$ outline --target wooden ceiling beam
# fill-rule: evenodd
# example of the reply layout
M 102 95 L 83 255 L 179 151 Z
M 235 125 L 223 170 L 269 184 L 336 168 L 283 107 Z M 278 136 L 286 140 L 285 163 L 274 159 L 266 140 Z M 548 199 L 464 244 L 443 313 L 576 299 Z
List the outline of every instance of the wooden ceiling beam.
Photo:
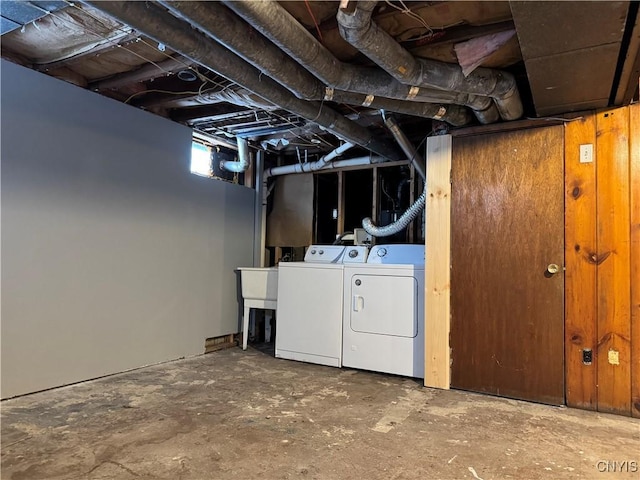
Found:
M 169 75 L 182 70 L 187 70 L 192 67 L 193 62 L 187 58 L 180 55 L 176 55 L 162 62 L 153 64 L 149 63 L 145 64 L 139 68 L 111 76 L 107 78 L 97 81 L 91 83 L 89 88 L 96 91 L 108 89 L 116 89 L 125 86 L 129 84 L 142 82 Z
M 97 45 L 89 50 L 83 51 L 82 50 L 76 54 L 72 54 L 63 59 L 52 62 L 40 64 L 34 64 L 34 69 L 43 72 L 47 72 L 62 67 L 71 67 L 76 64 L 87 59 L 87 57 L 93 56 L 132 44 L 138 41 L 140 34 L 133 32 L 117 40 L 110 41 Z
M 214 122 L 228 119 L 243 115 L 250 114 L 255 110 L 228 103 L 221 103 L 198 107 L 194 107 L 171 110 L 170 117 L 173 121 L 183 122 Z

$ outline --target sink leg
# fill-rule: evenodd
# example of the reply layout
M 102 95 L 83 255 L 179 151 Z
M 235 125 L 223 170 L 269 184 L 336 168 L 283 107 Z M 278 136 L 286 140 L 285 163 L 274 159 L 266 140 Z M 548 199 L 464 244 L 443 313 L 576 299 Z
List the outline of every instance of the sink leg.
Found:
M 273 315 L 271 311 L 269 310 L 265 312 L 265 342 L 270 343 L 271 341 L 271 320 Z
M 243 322 L 243 336 L 242 343 L 243 341 L 242 349 L 245 350 L 247 349 L 248 336 L 249 324 L 249 320 L 251 309 L 251 307 L 246 307 L 246 305 L 244 309 Z

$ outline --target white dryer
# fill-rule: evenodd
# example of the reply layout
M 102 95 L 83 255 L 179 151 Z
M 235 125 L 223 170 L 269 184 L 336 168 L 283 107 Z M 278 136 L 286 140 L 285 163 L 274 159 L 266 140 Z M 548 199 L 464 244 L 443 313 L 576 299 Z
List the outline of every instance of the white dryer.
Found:
M 313 245 L 308 248 L 303 262 L 281 262 L 278 267 L 277 320 L 275 357 L 337 367 L 342 366 L 342 330 L 344 265 L 358 262 L 365 263 L 369 248 L 362 246 L 330 246 Z
M 344 296 L 342 366 L 420 378 L 424 378 L 424 245 L 379 245 L 372 248 L 366 264 L 344 266 Z

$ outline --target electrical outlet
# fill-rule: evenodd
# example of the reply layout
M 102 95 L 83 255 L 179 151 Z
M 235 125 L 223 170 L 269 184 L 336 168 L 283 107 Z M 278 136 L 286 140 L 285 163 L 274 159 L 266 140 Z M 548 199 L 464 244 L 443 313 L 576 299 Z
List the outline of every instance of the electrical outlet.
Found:
M 589 163 L 593 162 L 593 144 L 584 144 L 580 145 L 580 163 Z
M 593 361 L 593 354 L 592 349 L 583 349 L 582 352 L 583 359 L 583 363 L 586 365 L 591 365 Z

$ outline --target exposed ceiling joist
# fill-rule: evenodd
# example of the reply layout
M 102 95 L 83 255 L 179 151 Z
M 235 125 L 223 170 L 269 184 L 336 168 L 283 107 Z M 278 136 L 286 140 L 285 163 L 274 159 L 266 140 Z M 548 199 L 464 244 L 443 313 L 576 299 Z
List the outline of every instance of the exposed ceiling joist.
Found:
M 40 8 L 42 17 L 2 36 L 2 57 L 187 125 L 227 136 L 244 135 L 291 156 L 297 147 L 321 151 L 333 148 L 338 141 L 330 132 L 336 124 L 350 127 L 376 141 L 394 143 L 380 121 L 380 109 L 395 113 L 415 141 L 433 128 L 428 118 L 440 115 L 442 105 L 450 125 L 497 121 L 498 117 L 481 113 L 492 109 L 492 100 L 488 96 L 463 94 L 449 85 L 447 90 L 433 90 L 401 82 L 392 72 L 341 37 L 337 14 L 341 2 L 334 0 L 308 2 L 278 2 L 271 0 L 214 3 L 167 0 L 138 2 L 95 2 L 95 8 L 80 2 L 33 1 L 25 2 L 2 2 L 2 16 L 10 5 Z M 373 23 L 423 66 L 428 60 L 475 69 L 475 62 L 514 77 L 523 96 L 526 116 L 560 115 L 566 112 L 629 103 L 638 93 L 638 76 L 640 72 L 640 31 L 637 1 L 585 2 L 426 1 L 422 2 L 378 2 L 371 15 Z M 251 66 L 231 81 L 201 66 L 205 49 L 210 54 L 205 64 L 217 70 L 235 56 Z M 311 98 L 301 96 L 286 76 L 293 71 L 316 87 Z M 186 33 L 198 37 L 198 48 L 187 48 L 180 54 L 171 49 L 173 41 Z M 166 19 L 166 28 L 156 30 L 156 39 L 146 36 L 141 24 L 151 16 Z M 139 14 L 119 19 L 106 12 L 110 4 L 135 9 Z M 489 48 L 490 36 L 515 28 L 517 35 Z M 275 13 L 267 18 L 251 18 L 246 11 L 261 8 Z M 286 30 L 297 40 L 287 45 L 274 38 Z M 264 66 L 265 58 L 280 68 L 279 73 Z M 63 7 L 47 14 L 47 3 Z M 225 19 L 223 27 L 209 19 Z M 250 81 L 251 89 L 237 86 Z M 322 64 L 312 64 L 320 55 Z M 339 68 L 344 77 L 334 75 Z M 266 92 L 278 91 L 274 98 Z
M 137 83 L 146 81 L 171 74 L 183 70 L 187 70 L 192 67 L 193 62 L 184 56 L 178 55 L 174 56 L 161 62 L 151 64 L 151 63 L 146 64 L 137 69 L 117 74 L 108 78 L 90 83 L 89 88 L 98 91 L 106 89 L 116 89 L 133 83 Z
M 170 118 L 176 121 L 193 123 L 198 122 L 214 122 L 243 115 L 254 114 L 255 110 L 244 107 L 226 103 L 220 103 L 205 106 L 177 109 L 170 112 Z

